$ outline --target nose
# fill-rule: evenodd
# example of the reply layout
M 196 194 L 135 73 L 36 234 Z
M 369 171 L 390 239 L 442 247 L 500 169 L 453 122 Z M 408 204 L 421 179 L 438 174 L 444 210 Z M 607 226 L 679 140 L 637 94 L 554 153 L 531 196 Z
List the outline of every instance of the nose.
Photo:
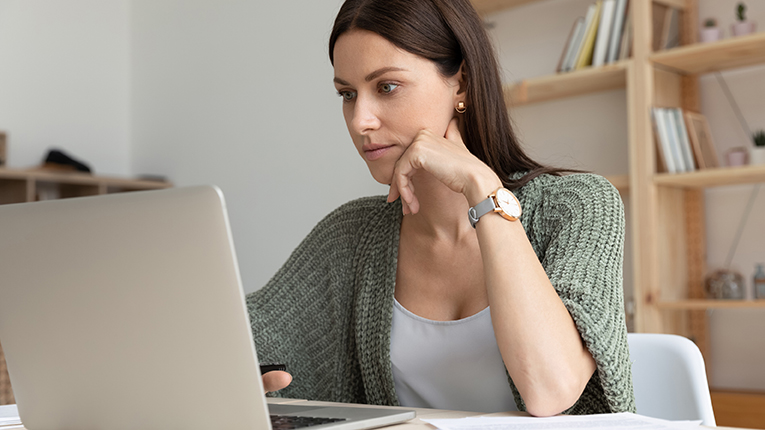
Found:
M 351 122 L 352 127 L 355 132 L 361 135 L 365 135 L 372 131 L 377 130 L 380 126 L 380 120 L 377 111 L 377 107 L 373 100 L 367 97 L 362 97 L 359 95 L 354 103 Z

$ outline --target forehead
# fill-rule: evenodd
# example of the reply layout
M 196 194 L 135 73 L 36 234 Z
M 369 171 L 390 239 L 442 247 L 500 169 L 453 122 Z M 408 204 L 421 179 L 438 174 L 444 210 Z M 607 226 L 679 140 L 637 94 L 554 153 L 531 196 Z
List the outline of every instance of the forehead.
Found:
M 394 67 L 403 69 L 408 72 L 419 74 L 424 73 L 433 73 L 437 71 L 435 65 L 429 60 L 399 48 L 389 41 L 378 34 L 367 30 L 353 29 L 339 36 L 334 46 L 334 63 L 335 77 L 345 80 L 357 79 L 362 78 L 375 71 L 387 67 Z

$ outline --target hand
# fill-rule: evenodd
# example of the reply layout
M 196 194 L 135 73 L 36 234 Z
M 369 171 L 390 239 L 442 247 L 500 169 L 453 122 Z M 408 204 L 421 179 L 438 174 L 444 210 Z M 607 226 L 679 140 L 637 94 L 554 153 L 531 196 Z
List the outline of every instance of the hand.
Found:
M 415 137 L 412 143 L 397 161 L 394 170 L 388 198 L 389 202 L 395 201 L 400 195 L 404 213 L 417 213 L 420 207 L 411 179 L 419 170 L 424 170 L 455 192 L 463 194 L 471 205 L 476 204 L 502 184 L 496 174 L 484 163 L 468 151 L 459 132 L 458 122 L 455 118 L 450 121 L 444 137 L 439 136 L 428 130 L 422 130 Z
M 286 387 L 290 384 L 292 380 L 292 376 L 288 372 L 282 371 L 271 371 L 262 375 L 263 386 L 266 393 L 270 392 L 274 392 L 282 389 Z

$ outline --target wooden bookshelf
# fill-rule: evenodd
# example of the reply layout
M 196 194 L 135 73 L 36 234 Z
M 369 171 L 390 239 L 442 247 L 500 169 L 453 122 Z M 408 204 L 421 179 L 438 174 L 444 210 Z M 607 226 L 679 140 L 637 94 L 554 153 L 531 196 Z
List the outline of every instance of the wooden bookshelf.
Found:
M 692 172 L 674 174 L 662 173 L 654 175 L 654 183 L 663 186 L 683 188 L 707 188 L 725 186 L 751 184 L 765 182 L 765 165 L 748 165 L 750 166 L 732 167 L 725 167 L 709 169 L 704 169 Z
M 765 63 L 765 31 L 754 34 L 720 40 L 715 42 L 694 44 L 680 47 L 653 54 L 648 58 L 654 63 L 687 74 L 699 74 L 761 64 Z
M 41 190 L 54 190 L 55 195 L 59 198 L 99 195 L 118 192 L 158 189 L 171 187 L 172 183 L 137 179 L 129 179 L 113 177 L 96 176 L 79 172 L 65 172 L 37 169 L 12 169 L 0 168 L 0 204 L 18 203 L 38 201 Z
M 511 107 L 581 95 L 616 89 L 625 88 L 626 82 L 627 70 L 631 63 L 630 59 L 595 68 L 591 67 L 580 70 L 535 78 L 528 79 L 512 84 L 504 85 L 504 95 L 506 104 Z
M 719 309 L 730 309 L 753 308 L 765 309 L 765 299 L 753 300 L 727 300 L 721 299 L 717 300 L 705 299 L 691 299 L 687 300 L 669 301 L 664 302 L 660 301 L 657 305 L 660 309 L 667 310 L 696 310 Z

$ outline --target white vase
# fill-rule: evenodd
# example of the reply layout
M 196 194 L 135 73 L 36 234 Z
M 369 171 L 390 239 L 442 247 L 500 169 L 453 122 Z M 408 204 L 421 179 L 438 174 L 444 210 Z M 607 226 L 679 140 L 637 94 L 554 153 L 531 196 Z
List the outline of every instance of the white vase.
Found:
M 700 42 L 713 42 L 719 40 L 721 37 L 721 32 L 720 28 L 716 27 L 706 27 L 701 29 L 700 36 Z
M 731 29 L 733 36 L 741 36 L 754 33 L 756 30 L 756 23 L 752 21 L 738 21 L 731 25 Z
M 751 165 L 760 164 L 765 164 L 765 147 L 755 147 L 750 150 L 749 161 Z

